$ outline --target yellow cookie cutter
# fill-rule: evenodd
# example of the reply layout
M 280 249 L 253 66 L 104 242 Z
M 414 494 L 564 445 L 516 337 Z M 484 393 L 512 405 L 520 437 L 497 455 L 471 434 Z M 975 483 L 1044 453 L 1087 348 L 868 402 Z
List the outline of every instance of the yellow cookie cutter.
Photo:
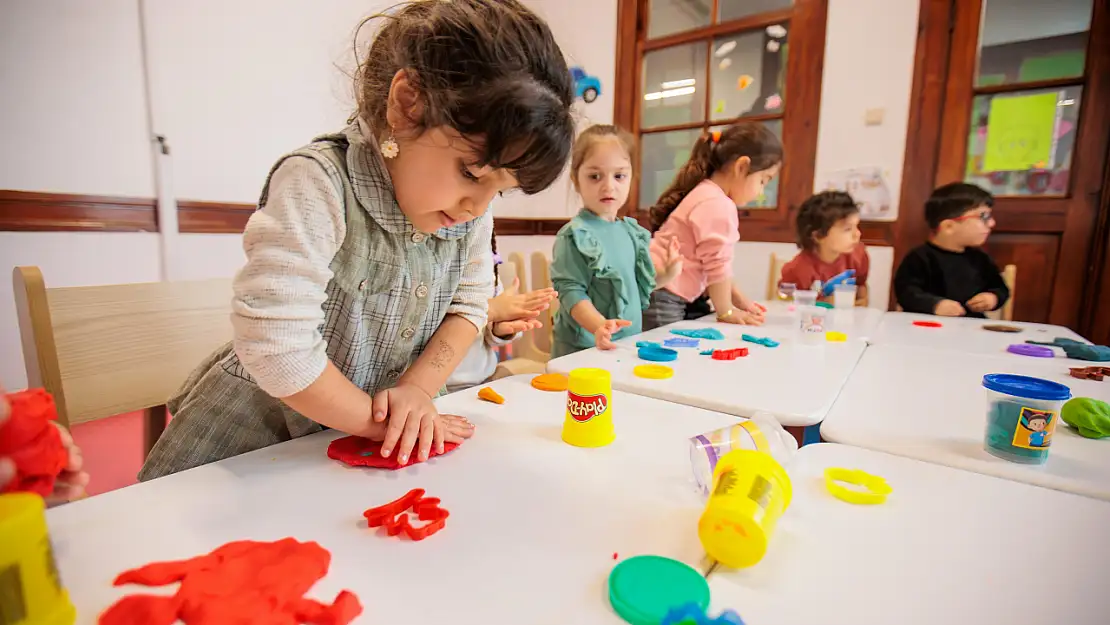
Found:
M 845 333 L 834 331 L 830 331 L 826 333 L 826 340 L 829 342 L 847 342 L 847 336 Z
M 674 374 L 674 370 L 669 367 L 661 365 L 639 365 L 634 368 L 633 373 L 638 377 L 650 379 L 666 379 L 671 378 Z
M 884 503 L 893 490 L 884 478 L 855 469 L 839 468 L 827 468 L 824 473 L 826 489 L 835 497 L 845 502 L 860 505 L 871 505 Z M 843 485 L 848 484 L 864 487 L 867 491 L 860 491 Z

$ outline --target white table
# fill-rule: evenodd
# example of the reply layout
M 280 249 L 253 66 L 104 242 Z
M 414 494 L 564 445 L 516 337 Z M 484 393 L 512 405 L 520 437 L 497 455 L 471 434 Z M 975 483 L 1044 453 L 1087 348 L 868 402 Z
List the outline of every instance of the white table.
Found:
M 1055 430 L 1048 462 L 1042 466 L 1022 465 L 993 457 L 982 449 L 987 409 L 986 392 L 980 384 L 987 373 L 1013 373 L 1053 380 L 1071 387 L 1072 395 L 1110 401 L 1110 381 L 1099 382 L 1070 378 L 1066 365 L 1050 370 L 1036 359 L 962 354 L 923 347 L 879 344 L 870 346 L 820 428 L 822 437 L 829 441 L 853 445 L 1068 492 L 1110 500 L 1110 440 L 1086 440 L 1061 422 Z
M 791 325 L 775 324 L 758 327 L 735 325 L 697 320 L 680 322 L 620 340 L 616 350 L 602 351 L 593 348 L 549 361 L 548 371 L 562 373 L 584 367 L 599 367 L 611 371 L 614 388 L 633 393 L 749 418 L 758 412 L 767 412 L 785 426 L 809 426 L 822 421 L 867 345 L 860 337 L 842 343 L 800 344 L 798 332 Z M 645 379 L 633 375 L 634 366 L 651 363 L 637 358 L 636 341 L 662 342 L 671 337 L 670 329 L 716 327 L 727 337 L 721 341 L 701 340 L 699 348 L 678 348 L 679 360 L 660 364 L 674 368 L 674 377 L 664 380 Z M 747 346 L 750 355 L 731 361 L 717 361 L 699 354 L 701 350 L 711 348 L 728 349 Z M 775 348 L 742 342 L 740 338 L 743 333 L 774 339 L 782 343 Z
M 784 515 L 762 563 L 742 571 L 719 569 L 710 578 L 713 612 L 733 607 L 749 625 L 1105 625 L 1110 614 L 1110 596 L 1104 586 L 1110 571 L 1110 534 L 1106 531 L 1109 503 L 841 445 L 820 444 L 803 447 L 790 469 L 795 499 Z M 884 477 L 894 489 L 886 504 L 858 507 L 835 499 L 823 487 L 823 470 L 828 467 L 857 468 Z
M 831 324 L 830 329 L 846 333 L 853 338 L 859 338 L 867 340 L 876 332 L 884 315 L 884 311 L 868 307 L 856 306 L 849 310 L 839 309 L 832 309 L 828 311 Z M 768 310 L 763 327 L 786 328 L 795 328 L 799 322 L 797 312 L 789 310 L 790 306 L 784 302 L 774 301 L 764 303 Z M 705 322 L 711 323 L 715 322 L 715 314 L 698 319 Z
M 886 312 L 870 340 L 871 344 L 884 344 L 922 346 L 959 352 L 1005 356 L 1010 359 L 1031 360 L 1042 360 L 1006 352 L 1008 346 L 1030 340 L 1049 342 L 1058 337 L 1089 343 L 1087 340 L 1068 328 L 1052 325 L 1022 322 L 988 320 L 962 317 L 958 318 L 948 318 L 922 314 L 898 312 Z M 982 326 L 992 324 L 1008 325 L 1023 328 L 1021 333 L 1007 333 L 984 330 Z M 1058 355 L 1057 361 L 1064 360 L 1069 367 L 1085 366 L 1096 364 L 1066 358 L 1062 349 L 1054 348 Z M 912 322 L 921 320 L 934 321 L 942 324 L 942 328 L 916 327 Z
M 530 388 L 530 375 L 498 381 L 491 385 L 507 399 L 504 406 L 478 401 L 476 388 L 439 399 L 439 409 L 465 415 L 479 426 L 474 438 L 445 457 L 395 472 L 349 468 L 325 457 L 325 449 L 335 433 L 322 433 L 53 509 L 47 515 L 62 578 L 79 612 L 79 623 L 94 623 L 99 613 L 122 595 L 141 592 L 168 593 L 177 588 L 111 587 L 116 574 L 145 563 L 198 556 L 234 539 L 276 540 L 285 537 L 316 541 L 333 553 L 329 573 L 308 594 L 329 603 L 342 588 L 355 591 L 366 610 L 356 623 L 403 623 L 414 622 L 474 624 L 498 623 L 618 625 L 622 623 L 609 606 L 605 588 L 615 552 L 623 559 L 637 554 L 658 554 L 700 566 L 704 557 L 695 528 L 704 503 L 691 482 L 686 438 L 737 422 L 733 417 L 617 392 L 612 402 L 618 439 L 608 447 L 588 450 L 571 447 L 560 440 L 566 393 L 547 393 Z M 420 543 L 385 537 L 367 528 L 361 512 L 420 487 L 452 513 L 444 530 Z

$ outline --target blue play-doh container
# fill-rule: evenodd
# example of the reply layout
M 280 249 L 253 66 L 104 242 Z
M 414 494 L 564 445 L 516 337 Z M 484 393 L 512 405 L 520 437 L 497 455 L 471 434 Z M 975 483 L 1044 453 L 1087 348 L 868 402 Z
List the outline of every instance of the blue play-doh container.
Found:
M 984 376 L 982 384 L 987 391 L 988 399 L 987 421 L 984 442 L 985 451 L 997 457 L 1021 464 L 1042 464 L 1047 461 L 1052 438 L 1063 404 L 1072 396 L 1069 386 L 1048 380 L 1012 374 L 989 374 Z

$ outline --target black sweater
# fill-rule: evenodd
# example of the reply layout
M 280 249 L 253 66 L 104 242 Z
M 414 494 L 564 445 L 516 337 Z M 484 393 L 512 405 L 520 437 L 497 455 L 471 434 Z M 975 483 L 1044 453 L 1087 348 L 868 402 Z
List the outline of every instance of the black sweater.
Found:
M 894 280 L 894 290 L 898 302 L 906 312 L 933 314 L 936 304 L 945 299 L 954 300 L 967 308 L 967 302 L 979 293 L 988 292 L 997 296 L 999 308 L 1008 300 L 1009 292 L 996 265 L 986 253 L 977 248 L 966 248 L 964 252 L 953 252 L 945 250 L 930 243 L 926 243 L 909 252 L 898 268 Z M 965 316 L 982 318 L 986 315 L 968 310 Z

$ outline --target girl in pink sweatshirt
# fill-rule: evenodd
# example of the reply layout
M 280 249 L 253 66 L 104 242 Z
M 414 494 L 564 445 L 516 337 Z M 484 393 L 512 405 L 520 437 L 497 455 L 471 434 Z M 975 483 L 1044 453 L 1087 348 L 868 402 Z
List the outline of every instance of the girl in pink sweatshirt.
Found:
M 734 246 L 739 240 L 738 208 L 754 200 L 762 193 L 765 186 L 779 171 L 783 156 L 780 140 L 762 124 L 754 122 L 739 122 L 722 131 L 704 134 L 695 143 L 689 160 L 678 173 L 675 180 L 651 210 L 652 229 L 656 231 L 649 250 L 658 263 L 676 239 L 683 261 L 681 273 L 664 288 L 654 291 L 643 317 L 643 329 L 647 330 L 683 320 L 687 305 L 707 292 L 720 323 L 761 324 L 765 311 L 760 305 L 742 294 L 731 278 Z

